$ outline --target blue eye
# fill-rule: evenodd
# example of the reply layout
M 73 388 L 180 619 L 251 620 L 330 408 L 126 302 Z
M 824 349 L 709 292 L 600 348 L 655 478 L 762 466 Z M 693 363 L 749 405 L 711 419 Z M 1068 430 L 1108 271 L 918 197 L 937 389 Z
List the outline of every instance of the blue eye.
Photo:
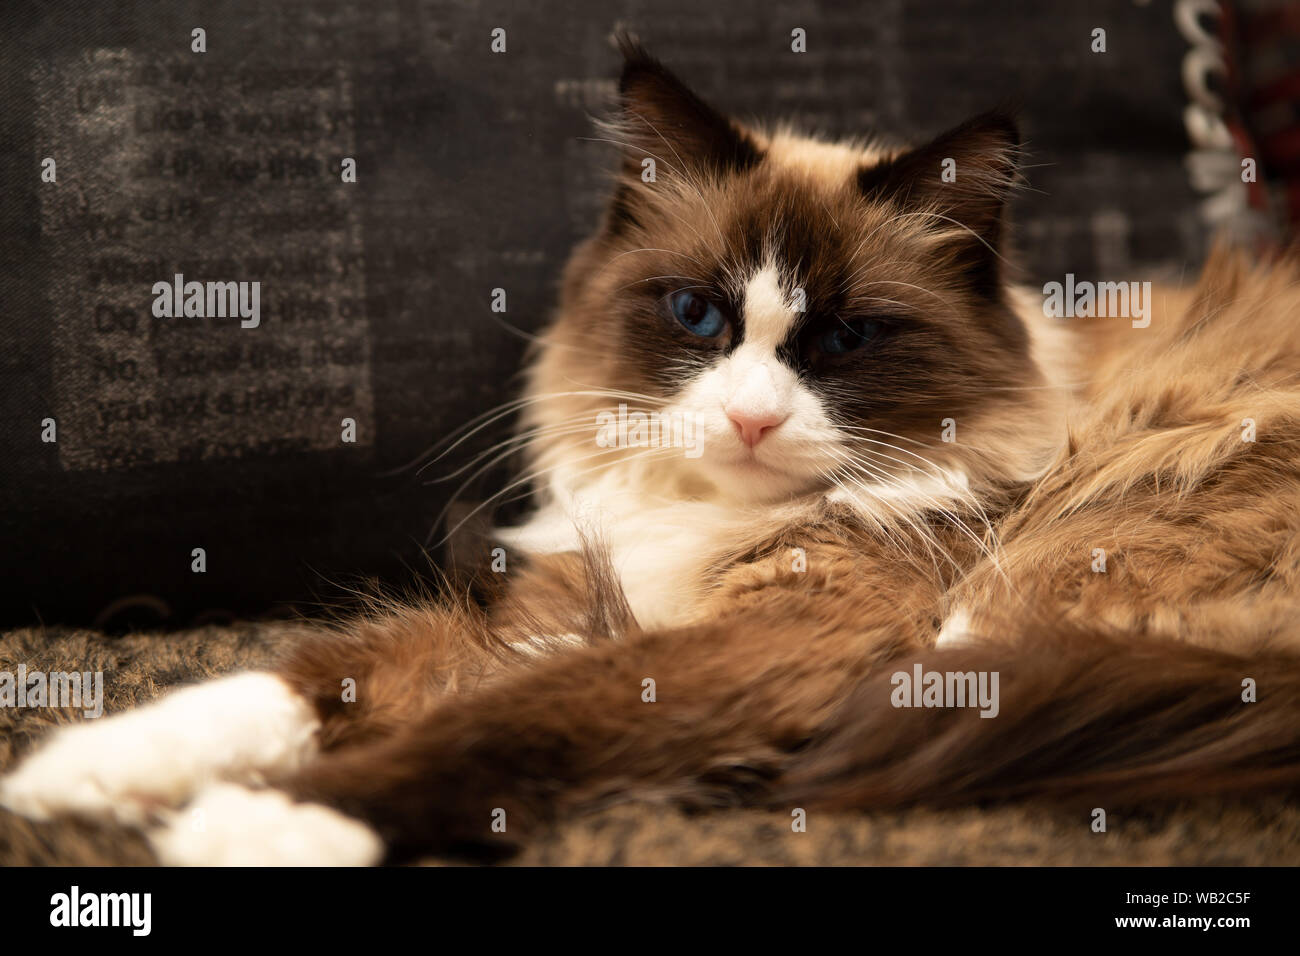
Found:
M 671 298 L 670 303 L 673 315 L 682 326 L 695 335 L 706 338 L 715 338 L 727 329 L 727 321 L 717 306 L 704 297 L 688 291 L 676 292 Z
M 837 321 L 833 327 L 822 333 L 818 340 L 818 345 L 823 352 L 831 354 L 841 354 L 857 350 L 869 344 L 879 335 L 881 328 L 878 323 L 863 319 L 845 320 Z

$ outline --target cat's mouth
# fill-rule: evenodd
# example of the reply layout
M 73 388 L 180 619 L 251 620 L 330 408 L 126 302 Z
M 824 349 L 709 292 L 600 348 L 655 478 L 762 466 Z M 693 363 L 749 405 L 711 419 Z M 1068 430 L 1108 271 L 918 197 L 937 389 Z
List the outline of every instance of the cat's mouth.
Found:
M 730 477 L 745 482 L 760 482 L 769 489 L 775 484 L 784 493 L 807 490 L 818 484 L 820 471 L 814 464 L 796 456 L 788 456 L 753 448 L 745 448 L 734 452 L 725 460 L 716 462 Z

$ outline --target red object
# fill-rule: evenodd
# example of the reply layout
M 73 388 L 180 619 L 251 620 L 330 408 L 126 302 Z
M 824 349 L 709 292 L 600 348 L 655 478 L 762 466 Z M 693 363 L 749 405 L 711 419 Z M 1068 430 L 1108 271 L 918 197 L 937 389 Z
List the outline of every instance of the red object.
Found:
M 1227 119 L 1243 155 L 1257 158 L 1258 182 L 1249 189 L 1251 207 L 1271 211 L 1286 224 L 1289 235 L 1300 233 L 1300 4 L 1294 0 L 1224 0 L 1221 32 L 1228 68 L 1229 94 L 1238 108 Z

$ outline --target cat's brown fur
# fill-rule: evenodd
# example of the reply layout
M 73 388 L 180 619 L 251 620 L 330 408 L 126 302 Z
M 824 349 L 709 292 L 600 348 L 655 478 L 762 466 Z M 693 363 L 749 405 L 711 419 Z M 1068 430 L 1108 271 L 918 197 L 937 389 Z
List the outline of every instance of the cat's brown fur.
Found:
M 374 824 L 396 855 L 430 849 L 485 850 L 523 840 L 538 825 L 618 797 L 669 798 L 702 807 L 758 800 L 790 765 L 791 756 L 825 726 L 842 700 L 881 663 L 923 647 L 933 634 L 942 595 L 930 564 L 899 557 L 896 539 L 863 531 L 829 513 L 822 522 L 779 533 L 765 550 L 722 570 L 709 604 L 708 623 L 664 631 L 650 631 L 563 652 L 516 671 L 415 721 L 387 740 L 327 755 L 285 786 L 301 798 L 326 803 Z M 306 645 L 300 653 L 313 669 L 343 673 L 351 664 Z M 495 835 L 485 823 L 497 806 L 507 811 L 508 832 Z M 809 557 L 807 573 L 791 571 L 790 548 L 796 541 Z M 646 678 L 655 681 L 655 702 L 642 699 Z M 320 685 L 336 696 L 337 682 L 326 678 Z
M 1032 796 L 1072 799 L 1082 808 L 1216 793 L 1295 788 L 1300 782 L 1300 359 L 1291 317 L 1300 313 L 1300 274 L 1292 264 L 1254 270 L 1236 255 L 1216 254 L 1187 310 L 1103 361 L 1090 381 L 1087 409 L 1072 425 L 1070 447 L 1031 493 L 999 521 L 1001 574 L 962 535 L 948 531 L 944 542 L 970 573 L 953 582 L 922 557 L 933 542 L 864 531 L 852 516 L 827 510 L 817 520 L 774 531 L 764 546 L 721 569 L 702 624 L 566 650 L 440 707 L 411 707 L 411 698 L 432 688 L 432 637 L 463 624 L 429 609 L 404 611 L 382 628 L 385 642 L 417 648 L 411 658 L 381 652 L 383 663 L 426 676 L 391 680 L 394 711 L 411 715 L 399 732 L 362 748 L 337 750 L 288 783 L 291 791 L 374 823 L 397 855 L 436 848 L 480 851 L 513 844 L 547 821 L 618 798 L 668 798 L 699 806 L 751 802 L 782 806 L 872 807 Z M 1002 710 L 995 721 L 954 709 L 899 710 L 890 705 L 890 675 L 918 663 L 939 671 L 998 670 L 1002 676 Z M 335 696 L 337 675 L 375 664 L 375 646 L 364 641 L 322 658 L 320 646 L 305 646 L 291 672 L 312 670 Z M 983 644 L 931 651 L 937 623 L 956 601 L 968 606 Z M 484 643 L 475 640 L 437 665 L 478 680 Z M 508 811 L 509 832 L 494 835 L 486 823 L 497 806 Z M 793 572 L 789 554 L 797 546 L 807 554 L 807 572 Z M 1257 421 L 1258 441 L 1241 441 L 1241 418 Z M 1092 571 L 1094 546 L 1109 552 L 1106 573 Z M 1258 703 L 1242 703 L 1242 681 L 1258 684 Z M 640 697 L 646 677 L 657 684 L 654 704 Z
M 1147 330 L 1116 321 L 1077 333 L 1067 425 L 1059 452 L 1032 484 L 1015 485 L 1054 424 L 1058 395 L 1032 366 L 1002 364 L 1034 348 L 1017 323 L 1003 328 L 991 317 L 970 327 L 961 361 L 981 371 L 954 391 L 944 355 L 916 362 L 941 404 L 918 411 L 917 428 L 945 406 L 1003 422 L 984 432 L 986 452 L 1022 440 L 1023 461 L 991 458 L 975 511 L 934 511 L 913 522 L 873 524 L 851 509 L 813 498 L 773 513 L 712 567 L 682 626 L 639 628 L 595 544 L 569 555 L 535 557 L 491 610 L 404 607 L 298 651 L 284 672 L 327 711 L 326 754 L 281 784 L 300 798 L 329 804 L 378 828 L 394 856 L 436 849 L 481 852 L 507 848 L 554 819 L 619 798 L 664 798 L 695 805 L 874 807 L 1028 797 L 1074 800 L 1082 807 L 1300 786 L 1300 332 L 1300 272 L 1293 259 L 1260 268 L 1222 250 L 1212 257 L 1195 292 L 1164 295 Z M 616 362 L 592 362 L 592 343 L 609 327 L 608 304 L 640 276 L 679 269 L 674 250 L 744 244 L 746 229 L 711 240 L 689 224 L 702 180 L 695 179 L 654 209 L 623 181 L 602 231 L 576 253 L 566 274 L 563 308 L 532 369 L 534 393 L 578 382 L 594 391 L 567 396 L 561 420 L 593 412 L 612 388 L 653 395 L 662 387 L 629 331 L 603 351 Z M 642 149 L 664 134 L 716 139 L 709 202 L 721 210 L 768 190 L 760 206 L 785 208 L 793 226 L 781 234 L 812 257 L 846 255 L 827 236 L 800 233 L 798 189 L 818 189 L 829 216 L 850 216 L 863 200 L 840 184 L 845 154 L 732 125 L 695 100 L 667 104 L 653 83 L 637 102 L 650 117 Z M 997 720 L 954 708 L 900 710 L 891 704 L 891 675 L 920 663 L 929 671 L 998 671 L 1003 682 Z M 885 257 L 874 268 L 914 270 L 899 281 L 966 297 L 995 265 L 976 247 L 908 225 L 912 255 Z M 983 237 L 997 242 L 1001 218 L 979 222 L 980 195 L 1004 175 L 997 133 L 957 133 L 935 155 L 961 147 L 990 165 L 963 211 Z M 880 164 L 895 153 L 862 149 L 876 169 L 853 187 L 882 202 L 882 224 L 900 208 Z M 370 703 L 357 709 L 332 706 L 339 674 L 361 674 Z M 576 452 L 583 436 L 532 445 L 534 465 L 551 466 Z M 940 623 L 959 617 L 968 642 L 935 649 Z M 494 808 L 507 811 L 507 833 L 488 826 Z M 633 49 L 624 95 L 640 84 Z M 525 424 L 544 430 L 547 413 L 534 409 Z M 948 281 L 963 269 L 972 270 L 971 287 Z M 1257 686 L 1257 703 L 1242 700 L 1247 681 Z M 612 129 L 634 139 L 639 128 L 624 122 Z M 673 108 L 694 117 L 674 124 Z
M 489 601 L 437 597 L 389 605 L 297 644 L 278 672 L 319 714 L 319 755 L 270 781 L 300 800 L 324 804 L 375 828 L 393 860 L 433 851 L 505 852 L 553 821 L 619 799 L 665 799 L 692 806 L 873 807 L 1031 797 L 1070 801 L 1085 809 L 1218 793 L 1293 792 L 1300 784 L 1300 267 L 1295 258 L 1259 267 L 1228 251 L 1214 254 L 1194 292 L 1158 296 L 1150 328 L 1106 318 L 1083 330 L 1045 326 L 1038 303 L 1007 288 L 998 246 L 1018 135 L 1010 120 L 992 113 L 913 151 L 824 144 L 735 126 L 629 43 L 622 115 L 611 133 L 624 150 L 624 173 L 607 219 L 569 264 L 557 320 L 534 357 L 523 425 L 534 475 L 569 468 L 567 480 L 540 484 L 540 503 L 568 522 L 569 546 L 511 550 L 507 576 L 487 575 Z M 591 418 L 612 399 L 669 402 L 684 366 L 705 370 L 777 314 L 787 321 L 770 362 L 788 362 L 854 434 L 886 435 L 925 449 L 930 462 L 852 477 L 842 487 L 762 485 L 771 455 L 710 473 L 668 457 L 641 459 L 625 448 L 592 453 Z M 1001 693 L 995 719 L 966 707 L 896 708 L 893 674 L 922 671 L 998 673 Z M 683 256 L 710 272 L 708 290 L 730 318 L 723 335 L 692 339 L 639 284 L 675 277 Z M 845 359 L 818 353 L 817 324 L 869 316 L 898 329 Z M 652 191 L 636 193 L 642 155 L 666 156 L 693 171 L 667 169 Z M 579 522 L 584 494 L 616 515 L 590 536 Z M 789 277 L 808 282 L 808 313 L 780 307 Z M 958 189 L 936 188 L 940 157 L 958 156 Z M 942 415 L 961 420 L 961 440 L 928 442 Z M 901 290 L 887 297 L 859 294 L 862 271 Z

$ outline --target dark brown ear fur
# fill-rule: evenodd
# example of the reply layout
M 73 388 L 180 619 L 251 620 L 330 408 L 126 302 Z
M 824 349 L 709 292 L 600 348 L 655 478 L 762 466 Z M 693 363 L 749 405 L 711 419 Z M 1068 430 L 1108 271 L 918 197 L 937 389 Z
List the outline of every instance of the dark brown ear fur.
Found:
M 933 225 L 936 230 L 956 229 L 958 267 L 965 269 L 977 291 L 994 298 L 1000 288 L 999 251 L 1006 198 L 1016 175 L 1019 150 L 1019 132 L 1014 118 L 1005 112 L 993 111 L 977 116 L 927 143 L 859 173 L 859 186 L 868 198 L 888 201 L 919 215 L 933 214 Z M 943 178 L 945 160 L 952 160 L 955 177 L 950 183 Z
M 626 144 L 625 167 L 639 180 L 642 160 L 649 155 L 660 168 L 723 173 L 742 171 L 758 163 L 762 154 L 753 141 L 724 115 L 707 104 L 666 68 L 624 33 L 618 39 L 625 61 L 620 83 L 620 128 Z

